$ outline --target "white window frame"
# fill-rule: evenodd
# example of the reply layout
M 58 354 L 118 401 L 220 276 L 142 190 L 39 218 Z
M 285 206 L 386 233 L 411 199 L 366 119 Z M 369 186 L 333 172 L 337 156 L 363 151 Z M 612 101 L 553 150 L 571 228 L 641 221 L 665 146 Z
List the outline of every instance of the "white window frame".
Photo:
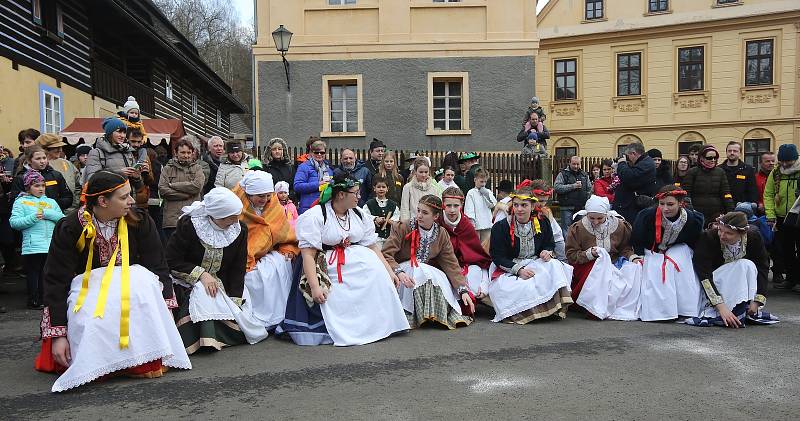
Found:
M 427 106 L 428 112 L 426 135 L 430 136 L 449 135 L 471 135 L 471 130 L 469 124 L 469 72 L 428 72 L 428 102 Z M 447 123 L 447 129 L 438 129 L 434 127 L 434 84 L 440 82 L 461 82 L 461 129 L 453 130 L 449 130 L 449 99 L 452 97 L 447 97 L 445 101 L 445 115 Z M 449 93 L 449 84 L 445 87 Z
M 58 133 L 64 128 L 64 116 L 63 112 L 64 108 L 63 99 L 63 95 L 60 90 L 56 89 L 44 84 L 39 84 L 40 111 L 40 128 L 42 133 Z M 50 99 L 50 107 L 47 107 L 47 102 L 48 96 Z M 48 116 L 50 122 L 48 124 Z M 57 107 L 55 104 L 57 100 Z
M 169 101 L 173 101 L 174 99 L 174 93 L 172 80 L 170 76 L 166 75 L 165 78 L 165 98 Z
M 327 0 L 327 4 L 331 6 L 348 5 L 355 5 L 357 2 L 357 0 Z
M 433 3 L 458 3 L 462 2 L 462 0 L 433 0 Z
M 197 96 L 196 94 L 192 94 L 191 99 L 191 114 L 197 117 L 198 113 L 198 101 Z
M 322 80 L 322 91 L 323 125 L 320 133 L 320 137 L 362 137 L 367 135 L 364 130 L 363 113 L 363 78 L 361 74 L 355 74 L 353 75 L 323 75 Z M 343 131 L 339 132 L 335 132 L 331 130 L 331 87 L 338 85 L 353 85 L 354 83 L 356 87 L 356 108 L 356 131 L 347 131 L 346 122 L 343 122 Z M 346 120 L 346 110 L 342 109 L 343 120 Z
M 222 128 L 222 114 L 221 110 L 217 109 L 216 112 L 216 127 L 218 128 Z

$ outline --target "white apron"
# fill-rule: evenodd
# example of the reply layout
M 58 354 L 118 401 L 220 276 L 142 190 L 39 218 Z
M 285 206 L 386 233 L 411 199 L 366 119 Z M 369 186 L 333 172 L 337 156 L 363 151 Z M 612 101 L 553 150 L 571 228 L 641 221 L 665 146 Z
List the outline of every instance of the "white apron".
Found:
M 341 267 L 343 283 L 339 283 L 336 261 L 327 265 L 327 271 L 332 283 L 326 302 L 320 306 L 327 330 L 336 346 L 360 345 L 374 342 L 387 337 L 393 333 L 410 329 L 409 325 L 395 287 L 383 264 L 372 250 L 360 245 L 351 245 L 345 249 L 345 264 Z M 325 257 L 329 263 L 333 251 L 328 250 Z
M 489 283 L 488 294 L 494 307 L 496 315 L 492 322 L 500 322 L 506 318 L 537 306 L 550 300 L 560 288 L 569 288 L 573 270 L 572 266 L 563 263 L 554 258 L 545 263 L 542 259 L 525 260 L 525 267 L 534 271 L 536 275 L 526 280 L 514 275 L 505 273 Z M 496 265 L 492 264 L 490 272 L 494 272 Z
M 434 267 L 424 263 L 420 263 L 418 268 L 411 267 L 410 261 L 399 263 L 399 267 L 414 280 L 415 284 L 413 289 L 408 288 L 401 284 L 398 291 L 403 308 L 409 313 L 414 314 L 414 303 L 413 290 L 421 286 L 430 281 L 435 285 L 440 287 L 444 297 L 452 309 L 461 315 L 461 309 L 454 294 L 453 289 L 444 272 Z
M 243 311 L 239 306 L 230 299 L 228 295 L 219 289 L 215 297 L 210 297 L 201 282 L 196 282 L 192 288 L 189 303 L 189 310 L 191 321 L 194 323 L 213 320 L 234 320 L 245 337 L 250 344 L 255 344 L 267 338 L 268 333 L 265 327 L 247 311 Z M 246 287 L 243 292 L 243 300 L 250 300 Z
M 626 262 L 621 270 L 616 268 L 611 261 L 611 257 L 605 249 L 598 247 L 598 256 L 575 302 L 601 320 L 611 318 L 618 320 L 638 320 L 638 311 L 641 268 L 639 264 Z
M 467 273 L 465 277 L 470 289 L 476 296 L 482 293 L 486 294 L 488 291 L 490 275 L 488 269 L 483 269 L 476 265 L 469 265 Z
M 679 244 L 669 248 L 665 254 L 657 253 L 647 250 L 645 252 L 641 291 L 640 320 L 645 321 L 655 321 L 676 319 L 680 316 L 695 317 L 699 316 L 701 287 L 693 267 L 692 260 L 693 252 L 686 244 Z
M 752 301 L 755 297 L 757 289 L 757 269 L 754 263 L 747 259 L 740 259 L 733 262 L 725 264 L 713 271 L 712 277 L 719 293 L 729 310 L 731 310 L 740 303 Z M 719 314 L 715 307 L 711 306 L 705 294 L 701 291 L 702 310 L 700 316 L 713 318 L 719 316 Z
M 93 317 L 105 267 L 92 270 L 89 281 L 89 290 L 81 309 L 78 313 L 73 312 L 82 284 L 82 273 L 72 280 L 68 301 L 67 337 L 69 342 L 72 361 L 68 369 L 57 379 L 52 388 L 52 392 L 61 392 L 84 384 L 110 373 L 161 359 L 164 366 L 187 369 L 192 367 L 171 313 L 162 297 L 162 286 L 156 275 L 139 265 L 131 265 L 130 273 L 129 346 L 125 349 L 119 348 L 121 293 L 121 267 L 115 266 L 109 288 L 103 318 Z
M 276 251 L 272 251 L 259 259 L 254 269 L 245 275 L 245 288 L 249 294 L 249 299 L 244 302 L 242 309 L 252 314 L 253 318 L 269 329 L 281 323 L 285 319 L 286 306 L 292 283 L 292 267 L 291 260 L 287 260 L 283 255 Z

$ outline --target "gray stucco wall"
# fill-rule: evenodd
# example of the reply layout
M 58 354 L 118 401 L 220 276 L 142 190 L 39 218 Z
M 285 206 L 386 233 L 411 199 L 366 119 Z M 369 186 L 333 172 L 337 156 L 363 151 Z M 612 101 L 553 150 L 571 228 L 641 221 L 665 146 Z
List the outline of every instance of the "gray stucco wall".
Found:
M 390 147 L 402 149 L 470 150 L 519 150 L 515 135 L 520 131 L 522 115 L 534 93 L 534 57 L 387 59 L 332 61 L 291 61 L 291 51 L 288 55 L 290 63 L 291 94 L 287 92 L 285 74 L 282 62 L 259 62 L 258 95 L 260 115 L 259 143 L 264 144 L 272 137 L 283 137 L 291 146 L 302 146 L 310 135 L 319 135 L 322 128 L 322 75 L 362 74 L 364 110 L 363 120 L 366 137 L 327 138 L 330 147 L 347 147 L 366 148 L 373 136 L 381 139 Z M 427 136 L 427 72 L 469 72 L 470 118 L 471 135 L 457 136 Z

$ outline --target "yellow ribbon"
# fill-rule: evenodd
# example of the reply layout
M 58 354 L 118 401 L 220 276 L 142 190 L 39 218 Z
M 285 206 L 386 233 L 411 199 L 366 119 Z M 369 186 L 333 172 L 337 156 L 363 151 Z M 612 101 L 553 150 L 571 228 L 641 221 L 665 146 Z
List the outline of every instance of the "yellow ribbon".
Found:
M 102 277 L 97 303 L 93 317 L 102 318 L 104 315 L 108 292 L 113 274 L 117 256 L 121 249 L 122 270 L 121 277 L 120 349 L 126 349 L 129 344 L 130 283 L 129 250 L 127 225 L 125 219 L 121 218 L 118 227 L 118 242 Z M 83 216 L 86 223 L 76 245 L 80 253 L 86 248 L 86 239 L 90 239 L 88 257 L 83 276 L 81 289 L 73 312 L 77 313 L 82 307 L 88 292 L 90 274 L 92 270 L 93 256 L 96 233 L 91 214 L 84 210 Z
M 534 229 L 535 234 L 540 234 L 541 232 L 541 226 L 539 220 L 535 215 L 532 219 L 533 219 L 533 223 Z

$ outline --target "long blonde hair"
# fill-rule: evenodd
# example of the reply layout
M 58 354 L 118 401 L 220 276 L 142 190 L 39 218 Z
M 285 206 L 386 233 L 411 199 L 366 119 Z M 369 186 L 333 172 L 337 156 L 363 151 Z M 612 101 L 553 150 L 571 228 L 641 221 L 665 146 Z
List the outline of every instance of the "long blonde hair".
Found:
M 398 168 L 397 154 L 393 151 L 386 151 L 383 158 L 380 163 L 378 169 L 378 173 L 381 177 L 386 178 L 390 178 L 387 175 L 387 171 L 384 165 L 384 161 L 390 156 L 394 159 L 394 165 L 390 177 L 394 180 L 400 180 L 401 177 L 399 173 Z

